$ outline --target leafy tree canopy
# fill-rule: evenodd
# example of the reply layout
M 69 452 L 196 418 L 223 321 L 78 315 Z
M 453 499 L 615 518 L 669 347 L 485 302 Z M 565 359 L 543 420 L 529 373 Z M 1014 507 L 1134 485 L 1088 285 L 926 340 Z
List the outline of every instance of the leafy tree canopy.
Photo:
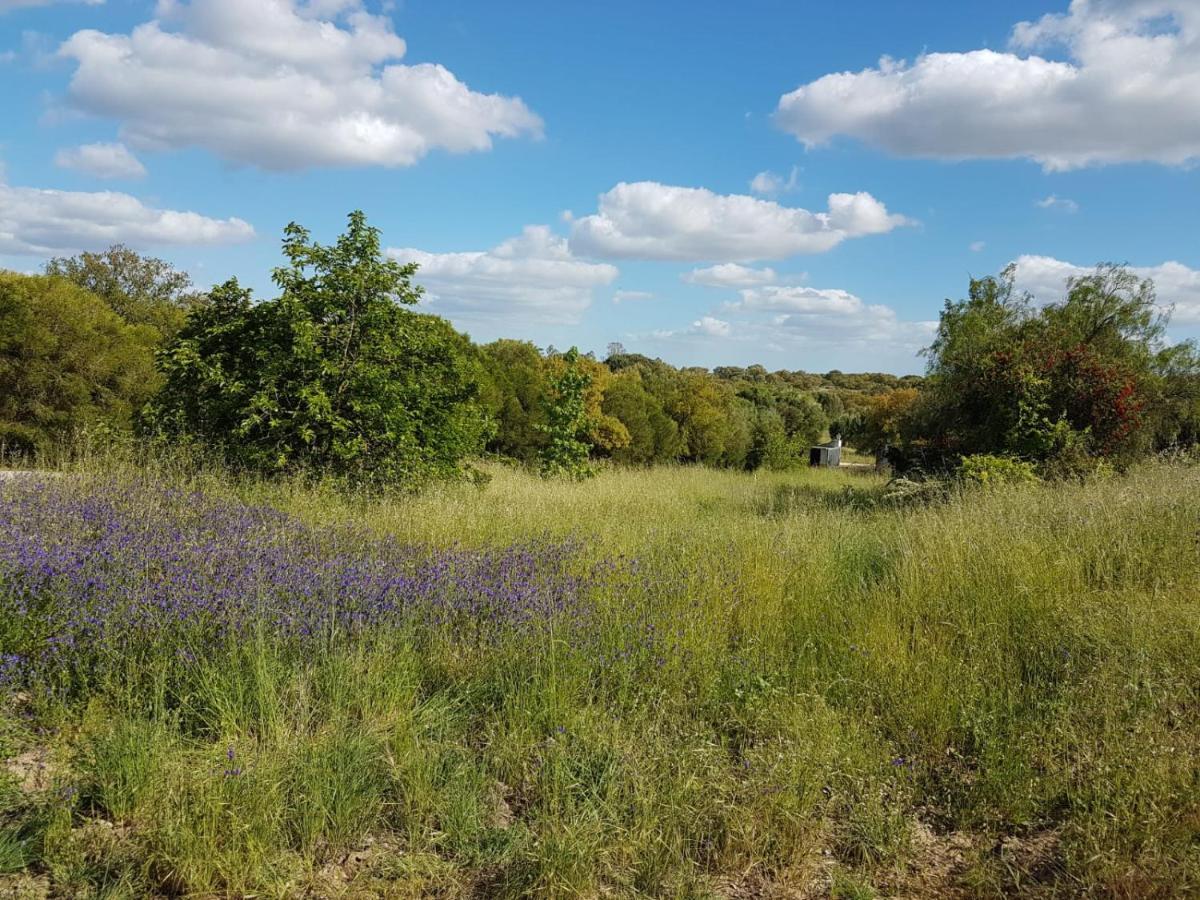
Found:
M 159 354 L 167 384 L 150 411 L 149 422 L 164 432 L 190 436 L 220 449 L 230 462 L 267 472 L 305 470 L 377 482 L 410 482 L 462 474 L 464 457 L 481 449 L 490 424 L 477 403 L 480 375 L 468 340 L 442 319 L 406 309 L 419 300 L 420 290 L 411 283 L 416 265 L 404 265 L 383 256 L 378 229 L 368 226 L 361 211 L 350 214 L 348 231 L 327 247 L 312 240 L 306 229 L 293 223 L 286 227 L 282 250 L 288 262 L 272 275 L 281 292 L 279 298 L 252 305 L 249 294 L 233 280 L 212 291 L 210 304 L 194 313 L 173 344 Z
M 545 443 L 545 405 L 549 390 L 548 376 L 543 356 L 531 342 L 504 339 L 479 347 L 480 362 L 485 374 L 481 402 L 496 424 L 495 430 L 487 445 L 487 451 L 527 463 L 534 462 Z
M 551 385 L 557 384 L 566 369 L 573 366 L 587 379 L 583 395 L 584 413 L 583 434 L 588 443 L 595 448 L 609 454 L 628 445 L 630 438 L 627 428 L 621 420 L 608 414 L 603 407 L 603 399 L 612 381 L 612 374 L 604 364 L 587 355 L 582 355 L 577 350 L 565 354 L 549 356 L 545 362 Z
M 869 397 L 854 415 L 845 417 L 833 426 L 848 443 L 859 449 L 869 452 L 875 452 L 886 446 L 900 444 L 905 421 L 919 398 L 919 391 L 913 388 L 898 388 L 898 389 Z
M 678 427 L 665 410 L 662 400 L 647 388 L 641 370 L 633 367 L 619 373 L 612 378 L 603 397 L 603 411 L 623 424 L 629 437 L 628 444 L 611 449 L 611 456 L 619 462 L 642 465 L 676 459 L 680 449 Z
M 161 259 L 141 255 L 124 245 L 116 244 L 101 252 L 85 252 L 76 256 L 51 258 L 44 266 L 46 274 L 65 278 L 101 298 L 129 324 L 152 326 L 163 341 L 170 340 L 178 333 L 190 311 L 202 304 L 205 295 L 193 289 L 189 276 Z
M 129 326 L 100 299 L 64 278 L 0 272 L 0 442 L 9 452 L 41 452 L 67 440 L 75 432 L 94 429 L 129 430 L 134 414 L 154 391 L 159 381 L 154 370 L 152 347 L 157 337 L 152 328 Z
M 1012 266 L 999 276 L 972 281 L 967 300 L 946 303 L 935 339 L 928 350 L 929 372 L 922 395 L 905 424 L 910 444 L 944 456 L 1001 453 L 1041 462 L 1050 468 L 1077 469 L 1092 458 L 1125 465 L 1173 429 L 1177 434 L 1186 428 L 1179 420 L 1192 407 L 1177 395 L 1185 379 L 1171 380 L 1170 373 L 1186 370 L 1195 354 L 1189 347 L 1166 348 L 1163 337 L 1168 315 L 1157 303 L 1153 284 L 1116 265 L 1102 265 L 1089 275 L 1068 280 L 1064 300 L 1039 308 L 1015 288 Z
M 545 433 L 547 439 L 540 453 L 540 465 L 542 473 L 547 476 L 566 476 L 572 478 L 582 478 L 592 474 L 588 461 L 591 445 L 588 439 L 589 424 L 587 395 L 592 383 L 592 373 L 583 364 L 583 356 L 573 347 L 560 357 L 560 363 L 549 379 L 550 395 L 546 410 L 546 422 L 538 427 Z

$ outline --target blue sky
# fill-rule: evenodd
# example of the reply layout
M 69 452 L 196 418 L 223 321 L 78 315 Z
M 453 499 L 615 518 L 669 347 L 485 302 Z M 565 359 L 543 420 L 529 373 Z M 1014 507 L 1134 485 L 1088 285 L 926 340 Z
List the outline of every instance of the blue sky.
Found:
M 350 209 L 363 208 L 398 257 L 420 261 L 429 305 L 481 341 L 503 336 L 602 351 L 610 341 L 684 365 L 764 364 L 771 368 L 914 371 L 944 298 L 962 296 L 969 278 L 1018 262 L 1019 281 L 1043 300 L 1056 299 L 1066 277 L 1100 261 L 1128 262 L 1156 280 L 1162 302 L 1176 305 L 1173 338 L 1200 337 L 1200 171 L 1200 6 L 1193 0 L 1078 0 L 1068 2 L 607 3 L 325 0 L 0 1 L 0 266 L 35 271 L 45 257 L 124 242 L 169 259 L 205 286 L 233 275 L 269 297 L 281 228 L 291 219 L 332 240 Z

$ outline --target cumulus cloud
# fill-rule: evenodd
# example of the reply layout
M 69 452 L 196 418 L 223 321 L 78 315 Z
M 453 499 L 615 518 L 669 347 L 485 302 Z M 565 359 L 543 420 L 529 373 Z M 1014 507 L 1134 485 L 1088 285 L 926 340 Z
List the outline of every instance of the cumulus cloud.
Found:
M 976 253 L 980 252 L 984 250 L 986 246 L 986 242 L 982 241 L 973 241 L 969 246 L 970 252 Z
M 358 0 L 191 0 L 160 0 L 155 18 L 124 35 L 79 30 L 62 45 L 59 55 L 78 63 L 69 85 L 69 98 L 80 110 L 120 121 L 122 139 L 136 149 L 151 150 L 200 146 L 227 160 L 277 170 L 322 166 L 409 166 L 436 148 L 460 152 L 488 150 L 497 136 L 541 135 L 542 121 L 518 98 L 474 92 L 443 66 L 431 63 L 403 65 L 406 43 L 393 32 L 390 18 L 369 14 Z
M 697 333 L 715 337 L 728 337 L 731 333 L 731 323 L 711 316 L 703 316 L 692 324 L 692 329 Z
M 415 281 L 427 288 L 426 297 L 437 312 L 453 317 L 481 320 L 498 321 L 509 318 L 524 321 L 575 323 L 591 303 L 593 289 L 613 283 L 620 272 L 612 265 L 589 262 L 573 256 L 565 238 L 556 235 L 546 226 L 526 226 L 521 234 L 488 251 L 433 253 L 413 248 L 388 249 L 391 256 L 405 262 L 416 262 L 420 266 Z
M 694 336 L 699 336 L 719 338 L 729 338 L 732 334 L 732 325 L 727 321 L 707 315 L 693 322 L 686 328 L 670 330 L 660 330 L 653 332 L 653 337 L 659 339 L 665 339 Z
M 0 181 L 0 253 L 23 255 L 41 255 L 99 249 L 115 243 L 123 243 L 138 247 L 165 245 L 205 245 L 243 242 L 254 237 L 254 229 L 240 218 L 213 219 L 194 212 L 150 208 L 132 195 L 115 192 L 81 192 L 12 187 Z
M 904 369 L 912 370 L 919 353 L 931 343 L 937 327 L 937 321 L 905 321 L 898 318 L 892 309 L 870 304 L 854 314 L 787 314 L 778 316 L 767 326 L 758 326 L 762 341 L 772 340 L 781 345 L 827 353 L 835 352 L 843 359 L 849 354 L 854 354 L 868 367 L 879 370 Z
M 758 268 L 742 266 L 736 263 L 723 263 L 708 267 L 695 269 L 682 275 L 681 279 L 688 283 L 721 288 L 740 288 L 773 283 L 779 278 L 774 269 L 768 267 Z
M 870 367 L 882 370 L 917 370 L 917 353 L 929 343 L 936 329 L 936 321 L 905 321 L 889 306 L 869 303 L 845 290 L 774 284 L 741 289 L 736 300 L 726 303 L 719 318 L 709 315 L 682 329 L 655 331 L 647 337 L 653 341 L 689 339 L 693 342 L 711 338 L 740 342 L 777 353 L 802 354 L 803 365 L 812 366 L 817 358 L 829 365 L 845 366 L 849 356 L 870 360 Z
M 1052 171 L 1133 161 L 1180 165 L 1200 160 L 1200 6 L 1193 0 L 1072 0 L 1068 12 L 1015 26 L 1007 53 L 984 49 L 958 53 L 928 53 L 909 63 L 884 57 L 876 68 L 827 75 L 782 96 L 775 113 L 775 122 L 811 148 L 843 134 L 900 156 L 951 159 L 988 158 L 1030 158 Z M 1061 50 L 1066 59 L 1050 59 L 1036 53 Z
M 59 151 L 56 155 L 54 161 L 57 166 L 87 173 L 99 178 L 138 178 L 146 175 L 146 168 L 122 143 L 93 143 Z
M 637 301 L 641 301 L 653 299 L 655 295 L 651 292 L 634 290 L 616 290 L 613 295 L 613 304 L 619 304 L 623 302 Z
M 756 174 L 749 184 L 752 193 L 770 197 L 797 189 L 799 172 L 798 167 L 793 166 L 787 179 L 782 176 L 771 171 L 763 171 Z
M 785 286 L 771 285 L 762 288 L 741 290 L 739 301 L 728 304 L 731 309 L 776 311 L 789 315 L 847 316 L 860 314 L 869 309 L 859 297 L 841 289 L 822 289 L 800 286 Z M 895 315 L 888 307 L 877 306 L 869 308 L 872 315 L 884 317 Z
M 905 217 L 889 213 L 885 205 L 866 192 L 830 194 L 828 212 L 814 212 L 744 195 L 720 195 L 706 189 L 665 185 L 655 182 L 621 183 L 599 197 L 598 213 L 574 220 L 570 248 L 584 256 L 693 261 L 746 261 L 781 258 L 800 253 L 826 252 L 848 238 L 884 233 L 908 222 Z
M 771 339 L 778 343 L 817 348 L 864 351 L 911 357 L 928 344 L 937 324 L 931 321 L 903 321 L 890 306 L 868 303 L 849 291 L 798 286 L 769 285 L 740 291 L 738 300 L 725 306 L 729 313 L 747 315 L 753 331 L 763 340 Z
M 1153 279 L 1158 299 L 1163 306 L 1174 306 L 1172 321 L 1177 324 L 1200 324 L 1200 271 L 1174 261 L 1169 261 L 1156 266 L 1129 268 L 1137 277 Z M 1080 266 L 1051 257 L 1034 255 L 1023 255 L 1016 260 L 1016 284 L 1019 289 L 1030 292 L 1038 301 L 1045 303 L 1055 302 L 1064 298 L 1066 281 L 1070 278 L 1094 273 L 1094 267 Z
M 1042 209 L 1055 209 L 1070 213 L 1077 213 L 1079 209 L 1078 203 L 1068 198 L 1059 197 L 1055 194 L 1051 194 L 1046 197 L 1039 200 L 1035 201 L 1035 205 Z

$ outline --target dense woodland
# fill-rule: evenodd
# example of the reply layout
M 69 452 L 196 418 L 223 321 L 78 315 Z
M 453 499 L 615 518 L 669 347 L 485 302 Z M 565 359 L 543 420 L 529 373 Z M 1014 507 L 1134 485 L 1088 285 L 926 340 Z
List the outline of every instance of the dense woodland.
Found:
M 417 268 L 385 258 L 377 231 L 357 212 L 335 245 L 318 245 L 301 226 L 289 225 L 283 240 L 285 263 L 272 274 L 280 295 L 258 301 L 234 279 L 199 293 L 184 272 L 122 246 L 48 261 L 42 275 L 0 274 L 0 441 L 7 455 L 37 456 L 91 442 L 136 439 L 182 443 L 214 453 L 230 466 L 269 473 L 306 472 L 401 485 L 472 474 L 470 461 L 486 453 L 556 474 L 585 475 L 599 459 L 626 466 L 678 462 L 747 470 L 804 465 L 810 445 L 835 433 L 863 452 L 884 452 L 899 469 L 941 473 L 978 458 L 995 471 L 1068 476 L 1127 464 L 1149 452 L 1195 445 L 1200 435 L 1200 361 L 1193 345 L 1165 342 L 1166 317 L 1150 284 L 1113 265 L 1067 284 L 1062 302 L 1040 307 L 1014 289 L 1012 273 L 971 281 L 967 299 L 946 302 L 924 377 L 767 370 L 762 367 L 678 368 L 610 344 L 606 359 L 510 339 L 475 345 L 443 319 L 412 310 L 421 293 Z

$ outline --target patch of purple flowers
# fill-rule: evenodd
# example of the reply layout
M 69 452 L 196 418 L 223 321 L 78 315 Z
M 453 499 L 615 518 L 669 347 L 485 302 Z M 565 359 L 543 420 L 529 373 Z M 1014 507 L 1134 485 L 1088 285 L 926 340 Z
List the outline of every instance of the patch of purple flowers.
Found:
M 4 687 L 14 680 L 20 673 L 23 667 L 23 660 L 21 656 L 11 653 L 0 653 L 0 688 Z
M 58 479 L 4 484 L 0 495 L 0 652 L 16 650 L 23 656 L 0 655 L 0 682 L 30 665 L 41 670 L 86 658 L 150 647 L 168 648 L 185 665 L 210 649 L 263 632 L 300 647 L 388 627 L 408 625 L 445 629 L 457 640 L 489 643 L 499 635 L 584 618 L 597 573 L 581 569 L 571 543 L 539 541 L 496 549 L 440 548 L 407 544 L 353 527 L 314 527 L 269 507 L 240 504 L 202 493 L 160 487 L 147 481 L 128 483 Z

